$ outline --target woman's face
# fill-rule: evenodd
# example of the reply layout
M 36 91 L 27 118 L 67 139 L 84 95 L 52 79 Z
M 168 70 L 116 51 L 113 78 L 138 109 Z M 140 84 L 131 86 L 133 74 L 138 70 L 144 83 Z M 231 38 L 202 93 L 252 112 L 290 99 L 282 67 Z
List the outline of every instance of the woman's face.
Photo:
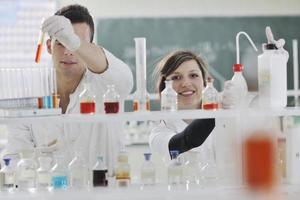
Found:
M 173 86 L 174 90 L 178 93 L 178 109 L 196 109 L 201 108 L 201 99 L 203 87 L 203 79 L 201 71 L 199 67 L 199 66 L 195 60 L 191 60 L 183 62 L 172 74 L 171 74 L 165 79 L 169 80 L 173 80 Z

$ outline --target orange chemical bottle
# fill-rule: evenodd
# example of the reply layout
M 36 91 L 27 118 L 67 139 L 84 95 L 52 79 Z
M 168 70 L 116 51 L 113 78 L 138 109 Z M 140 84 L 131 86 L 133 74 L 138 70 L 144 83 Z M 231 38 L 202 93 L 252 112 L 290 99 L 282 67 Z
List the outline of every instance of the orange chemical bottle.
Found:
M 253 190 L 267 190 L 272 188 L 275 183 L 276 176 L 275 169 L 276 162 L 275 155 L 275 141 L 272 137 L 270 133 L 265 131 L 256 131 L 248 137 L 246 139 L 244 142 L 245 170 L 245 181 L 248 186 Z

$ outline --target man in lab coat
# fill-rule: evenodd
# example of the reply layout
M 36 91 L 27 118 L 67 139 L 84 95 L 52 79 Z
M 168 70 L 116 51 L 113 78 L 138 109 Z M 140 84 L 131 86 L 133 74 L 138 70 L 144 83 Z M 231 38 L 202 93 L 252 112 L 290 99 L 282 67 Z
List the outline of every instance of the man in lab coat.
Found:
M 85 7 L 78 5 L 70 5 L 63 8 L 56 12 L 55 15 L 45 20 L 42 27 L 42 31 L 48 34 L 51 38 L 47 40 L 47 50 L 52 56 L 53 64 L 56 69 L 57 79 L 57 90 L 60 97 L 60 106 L 64 114 L 79 113 L 80 102 L 78 96 L 82 92 L 84 83 L 91 83 L 92 91 L 96 96 L 96 113 L 100 113 L 102 108 L 102 96 L 106 90 L 107 85 L 114 84 L 122 100 L 131 92 L 133 81 L 132 73 L 128 66 L 105 49 L 96 45 L 92 42 L 94 35 L 94 24 L 91 16 Z M 28 149 L 37 148 L 43 151 L 60 152 L 67 156 L 66 160 L 71 160 L 76 151 L 81 151 L 90 167 L 95 163 L 96 156 L 100 154 L 104 156 L 111 174 L 119 147 L 121 142 L 120 135 L 122 127 L 115 124 L 112 127 L 105 123 L 92 123 L 84 122 L 80 123 L 72 122 L 67 123 L 26 124 L 11 126 L 9 128 L 7 151 L 10 153 L 17 153 L 23 149 Z

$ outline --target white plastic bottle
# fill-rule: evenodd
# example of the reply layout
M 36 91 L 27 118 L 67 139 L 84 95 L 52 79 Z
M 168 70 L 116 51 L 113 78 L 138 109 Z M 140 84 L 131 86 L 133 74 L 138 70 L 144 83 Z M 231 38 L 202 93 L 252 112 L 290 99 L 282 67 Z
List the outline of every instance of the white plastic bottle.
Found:
M 263 44 L 263 53 L 258 56 L 258 85 L 259 103 L 260 107 L 271 107 L 276 108 L 285 107 L 287 104 L 287 58 L 283 51 L 277 49 L 275 44 L 269 43 L 271 44 Z
M 246 81 L 242 73 L 243 69 L 243 65 L 241 64 L 234 64 L 233 66 L 233 70 L 234 74 L 231 80 L 231 82 L 234 86 L 236 94 L 238 94 L 239 98 L 238 96 L 239 101 L 236 106 L 240 108 L 242 107 L 246 107 L 247 105 L 247 99 L 248 89 Z
M 165 84 L 165 88 L 161 93 L 161 110 L 164 111 L 176 111 L 177 109 L 177 94 L 175 90 L 173 89 L 172 85 L 173 81 L 172 80 L 168 81 L 166 79 Z

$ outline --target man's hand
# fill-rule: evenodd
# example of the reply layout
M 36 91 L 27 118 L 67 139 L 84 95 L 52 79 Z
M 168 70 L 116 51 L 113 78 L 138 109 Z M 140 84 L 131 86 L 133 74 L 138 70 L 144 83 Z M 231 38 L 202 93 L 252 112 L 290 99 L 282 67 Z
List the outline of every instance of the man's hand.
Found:
M 69 19 L 63 16 L 59 16 L 55 15 L 45 20 L 42 26 L 42 31 L 49 34 L 49 36 L 54 38 L 55 39 L 56 39 L 61 43 L 69 50 L 73 52 L 77 50 L 80 47 L 81 43 L 80 39 L 75 33 L 72 25 Z

